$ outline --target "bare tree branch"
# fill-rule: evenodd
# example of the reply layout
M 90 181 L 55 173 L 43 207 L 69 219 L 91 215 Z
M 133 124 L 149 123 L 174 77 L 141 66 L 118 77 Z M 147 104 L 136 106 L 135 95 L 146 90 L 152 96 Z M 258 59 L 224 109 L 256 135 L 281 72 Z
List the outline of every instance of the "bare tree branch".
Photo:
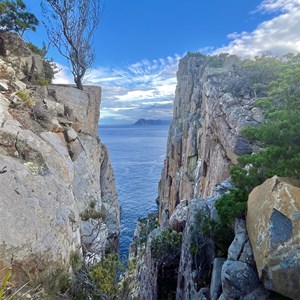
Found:
M 42 3 L 42 9 L 45 20 L 43 23 L 45 27 L 50 43 L 56 47 L 60 54 L 68 60 L 70 69 L 72 73 L 78 89 L 83 89 L 82 80 L 87 70 L 91 67 L 95 60 L 94 48 L 92 48 L 93 38 L 95 31 L 99 25 L 102 12 L 102 7 L 99 0 L 44 0 Z

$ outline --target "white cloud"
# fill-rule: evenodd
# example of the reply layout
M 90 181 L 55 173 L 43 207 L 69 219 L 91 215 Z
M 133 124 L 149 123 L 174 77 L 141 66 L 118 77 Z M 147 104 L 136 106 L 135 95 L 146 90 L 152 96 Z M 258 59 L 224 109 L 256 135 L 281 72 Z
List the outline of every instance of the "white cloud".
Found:
M 145 59 L 124 67 L 101 67 L 93 69 L 85 76 L 85 83 L 97 85 L 101 85 L 103 90 L 101 109 L 101 119 L 106 120 L 110 119 L 117 120 L 121 122 L 133 122 L 140 118 L 171 118 L 172 112 L 172 102 L 174 98 L 176 83 L 176 73 L 179 60 L 181 57 L 178 55 L 174 55 L 163 58 L 154 59 L 152 61 Z M 290 52 L 300 52 L 300 0 L 263 0 L 254 13 L 261 13 L 269 16 L 269 19 L 259 24 L 253 32 L 236 32 L 228 34 L 229 44 L 216 50 L 212 47 L 207 47 L 199 49 L 200 52 L 207 54 L 214 54 L 226 52 L 243 56 L 253 56 L 264 53 L 269 52 L 276 55 L 284 54 Z M 72 83 L 73 81 L 69 71 L 66 67 L 60 66 L 62 71 L 56 75 L 55 83 Z
M 214 53 L 226 52 L 243 56 L 252 56 L 268 52 L 276 55 L 280 55 L 292 52 L 300 52 L 300 0 L 264 0 L 257 8 L 256 12 L 269 13 L 278 13 L 269 20 L 263 22 L 252 32 L 232 33 L 227 36 L 233 40 L 228 45 L 217 49 Z
M 257 11 L 268 12 L 274 12 L 278 11 L 289 12 L 299 9 L 300 5 L 300 1 L 298 0 L 264 0 L 258 7 Z
M 54 64 L 56 64 L 58 73 L 56 73 L 54 78 L 53 83 L 58 84 L 74 84 L 73 77 L 72 77 L 68 67 L 62 65 L 57 63 Z
M 101 85 L 103 90 L 101 117 L 102 119 L 109 118 L 118 118 L 121 114 L 123 119 L 133 121 L 143 117 L 149 117 L 151 111 L 156 114 L 153 118 L 172 118 L 172 108 L 170 104 L 173 101 L 176 87 L 176 73 L 179 60 L 182 57 L 175 55 L 157 59 L 151 61 L 146 59 L 140 61 L 122 68 L 112 67 L 100 67 L 92 70 L 85 78 L 85 83 L 92 84 Z M 161 111 L 157 111 L 157 107 L 150 107 L 157 104 L 160 105 L 169 105 L 163 108 Z

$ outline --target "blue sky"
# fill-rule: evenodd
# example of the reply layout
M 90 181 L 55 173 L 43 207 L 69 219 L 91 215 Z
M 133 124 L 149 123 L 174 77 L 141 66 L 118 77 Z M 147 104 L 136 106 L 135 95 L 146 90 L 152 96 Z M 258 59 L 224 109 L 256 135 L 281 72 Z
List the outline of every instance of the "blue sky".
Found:
M 140 118 L 168 119 L 172 118 L 172 102 L 174 98 L 176 83 L 176 72 L 179 59 L 188 51 L 201 51 L 205 53 L 229 52 L 245 56 L 251 56 L 267 52 L 278 54 L 300 51 L 300 0 L 149 0 L 103 0 L 104 10 L 100 24 L 95 36 L 94 45 L 96 53 L 96 62 L 85 79 L 86 83 L 100 85 L 103 89 L 100 124 L 109 124 L 132 123 Z M 68 70 L 67 63 L 54 49 L 50 49 L 49 54 L 60 66 L 62 70 L 56 77 L 56 82 L 61 83 L 73 82 Z M 27 33 L 26 37 L 39 45 L 47 39 L 42 24 L 36 33 Z M 28 9 L 33 12 L 40 18 L 39 0 L 25 0 Z

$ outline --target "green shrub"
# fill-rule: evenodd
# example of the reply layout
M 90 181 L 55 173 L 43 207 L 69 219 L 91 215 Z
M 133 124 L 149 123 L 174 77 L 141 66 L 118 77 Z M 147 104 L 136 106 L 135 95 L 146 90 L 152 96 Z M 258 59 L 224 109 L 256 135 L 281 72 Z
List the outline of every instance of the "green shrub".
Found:
M 103 212 L 100 210 L 96 208 L 96 202 L 95 200 L 91 200 L 88 207 L 83 211 L 79 214 L 82 221 L 87 221 L 90 219 L 102 219 L 105 217 Z
M 141 218 L 138 220 L 139 224 L 138 224 L 140 228 L 138 244 L 140 245 L 146 243 L 149 233 L 159 226 L 158 221 L 158 214 L 157 212 L 155 213 L 151 213 L 145 218 Z
M 268 70 L 272 73 L 262 80 L 263 84 L 268 84 L 266 91 L 266 96 L 257 100 L 256 105 L 264 110 L 265 122 L 257 127 L 245 128 L 242 132 L 248 139 L 257 145 L 261 150 L 251 155 L 242 155 L 238 160 L 238 165 L 231 168 L 230 173 L 236 188 L 223 196 L 217 202 L 216 207 L 222 223 L 229 224 L 233 222 L 234 218 L 244 215 L 246 211 L 248 196 L 254 187 L 261 184 L 267 179 L 275 175 L 285 177 L 300 178 L 300 69 L 300 55 L 290 56 L 284 61 L 272 58 L 267 59 Z
M 20 100 L 28 106 L 32 106 L 34 103 L 33 99 L 32 99 L 26 91 L 20 91 L 16 94 L 20 99 Z
M 52 58 L 47 58 L 47 55 L 48 51 L 44 43 L 42 48 L 40 48 L 30 42 L 28 43 L 27 44 L 28 48 L 34 53 L 39 55 L 42 57 L 43 65 L 43 69 L 41 73 L 39 73 L 35 70 L 29 69 L 29 68 L 28 64 L 23 65 L 23 70 L 22 70 L 28 81 L 33 83 L 34 84 L 45 86 L 51 84 L 55 74 L 57 73 L 57 67 Z
M 124 270 L 124 265 L 119 259 L 118 255 L 115 253 L 111 253 L 106 255 L 102 260 L 93 267 L 89 274 L 97 289 L 104 295 L 112 299 L 117 299 L 119 291 L 118 282 L 118 277 L 120 273 Z
M 71 284 L 71 277 L 69 273 L 63 269 L 59 268 L 58 269 L 51 273 L 48 277 L 43 279 L 41 283 L 41 285 L 45 288 L 46 292 L 49 296 L 54 296 L 59 294 L 60 293 L 66 293 L 69 288 L 70 288 Z
M 42 86 L 48 86 L 50 84 L 49 80 L 43 77 L 39 77 L 41 78 L 37 78 L 34 82 L 36 84 Z
M 151 248 L 152 258 L 153 258 L 155 262 L 160 263 L 168 264 L 168 263 L 180 258 L 182 239 L 182 234 L 168 229 L 169 230 L 164 230 L 161 234 L 156 237 L 155 236 L 151 242 Z
M 223 224 L 219 222 L 215 221 L 200 210 L 195 216 L 195 221 L 191 229 L 191 235 L 190 250 L 192 254 L 199 257 L 195 257 L 196 260 L 203 256 L 205 257 L 211 251 L 212 245 L 216 249 L 214 249 L 218 257 L 226 257 L 228 249 L 234 238 L 234 233 L 231 227 Z

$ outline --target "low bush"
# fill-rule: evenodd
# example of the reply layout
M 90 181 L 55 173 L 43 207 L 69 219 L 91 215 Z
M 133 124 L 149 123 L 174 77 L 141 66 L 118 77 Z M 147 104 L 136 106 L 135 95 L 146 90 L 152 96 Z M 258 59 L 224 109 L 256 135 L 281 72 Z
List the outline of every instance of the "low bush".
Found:
M 18 93 L 16 94 L 22 102 L 28 106 L 33 106 L 34 102 L 33 100 L 26 91 L 18 91 L 20 92 L 16 92 Z
M 152 257 L 155 262 L 160 263 L 168 264 L 168 263 L 180 258 L 182 239 L 182 234 L 168 229 L 169 230 L 164 230 L 161 234 L 156 237 L 155 236 L 151 242 L 151 249 Z
M 111 253 L 106 255 L 102 260 L 93 267 L 89 274 L 96 287 L 102 294 L 106 296 L 110 299 L 117 299 L 119 293 L 118 278 L 120 274 L 124 269 L 124 265 L 119 259 L 118 255 L 115 253 Z
M 87 221 L 90 219 L 103 219 L 104 217 L 104 213 L 100 210 L 96 208 L 96 202 L 95 200 L 91 200 L 88 207 L 79 214 L 82 221 Z

